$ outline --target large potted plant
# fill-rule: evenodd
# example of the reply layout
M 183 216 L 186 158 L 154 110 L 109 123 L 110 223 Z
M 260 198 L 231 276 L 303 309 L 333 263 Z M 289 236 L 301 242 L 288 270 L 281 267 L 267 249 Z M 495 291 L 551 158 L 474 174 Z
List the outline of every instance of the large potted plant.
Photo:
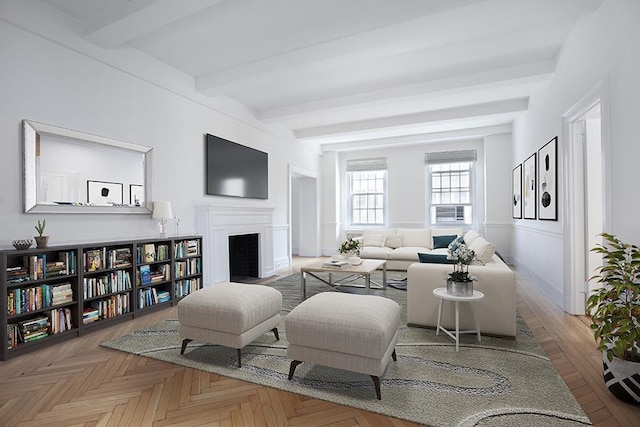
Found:
M 617 397 L 629 403 L 640 404 L 640 394 L 637 387 L 630 387 L 626 384 L 631 380 L 640 383 L 640 355 L 638 344 L 640 332 L 640 249 L 636 245 L 625 243 L 609 233 L 602 233 L 603 243 L 595 246 L 591 251 L 602 254 L 604 264 L 596 269 L 596 274 L 591 279 L 603 285 L 591 293 L 587 300 L 587 315 L 590 319 L 595 338 L 599 343 L 598 349 L 603 352 L 604 380 L 609 390 Z

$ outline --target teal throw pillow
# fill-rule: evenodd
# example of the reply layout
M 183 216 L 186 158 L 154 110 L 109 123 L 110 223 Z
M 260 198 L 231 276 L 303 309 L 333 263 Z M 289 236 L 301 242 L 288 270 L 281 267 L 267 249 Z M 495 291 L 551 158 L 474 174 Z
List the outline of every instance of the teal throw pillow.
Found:
M 464 244 L 464 238 L 461 236 L 451 242 L 448 246 L 448 251 L 452 253 L 462 244 Z
M 439 236 L 433 236 L 433 239 L 434 249 L 443 248 L 447 248 L 451 242 L 455 240 L 458 236 L 456 235 L 443 235 Z
M 421 263 L 425 263 L 448 264 L 452 264 L 454 261 L 447 259 L 447 255 L 437 254 L 418 253 L 418 256 Z

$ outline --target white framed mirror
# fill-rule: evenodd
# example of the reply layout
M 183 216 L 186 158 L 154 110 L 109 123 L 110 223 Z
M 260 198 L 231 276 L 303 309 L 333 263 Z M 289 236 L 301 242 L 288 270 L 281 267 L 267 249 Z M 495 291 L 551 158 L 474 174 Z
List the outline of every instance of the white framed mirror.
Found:
M 24 176 L 24 213 L 84 213 L 149 214 L 152 210 L 152 148 L 28 120 L 23 120 Z

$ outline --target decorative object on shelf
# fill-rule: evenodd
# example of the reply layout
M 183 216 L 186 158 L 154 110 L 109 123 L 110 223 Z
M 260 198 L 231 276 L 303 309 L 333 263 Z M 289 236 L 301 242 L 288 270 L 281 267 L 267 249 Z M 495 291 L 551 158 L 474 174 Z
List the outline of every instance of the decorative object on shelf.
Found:
M 43 235 L 46 225 L 46 220 L 44 219 L 42 220 L 38 220 L 37 224 L 38 225 L 34 226 L 39 235 L 34 237 L 36 242 L 37 248 L 46 248 L 48 244 L 49 236 L 45 236 Z
M 594 331 L 594 337 L 599 343 L 598 349 L 603 352 L 604 381 L 610 392 L 623 401 L 640 405 L 640 395 L 637 389 L 629 388 L 626 383 L 640 383 L 640 355 L 638 327 L 640 320 L 640 247 L 625 243 L 609 233 L 602 233 L 603 243 L 595 246 L 592 251 L 602 255 L 604 264 L 596 269 L 596 274 L 590 278 L 603 286 L 593 290 L 587 301 L 587 315 L 592 322 L 591 327 Z
M 451 295 L 460 296 L 473 296 L 473 282 L 475 278 L 469 275 L 468 267 L 475 257 L 475 252 L 467 247 L 465 243 L 458 243 L 453 251 L 451 244 L 448 250 L 447 259 L 454 261 L 453 268 L 453 272 L 448 274 L 447 283 L 447 293 Z
M 33 240 L 29 239 L 20 239 L 16 240 L 12 240 L 12 244 L 16 250 L 25 250 L 30 248 L 33 243 Z
M 339 248 L 339 252 L 344 255 L 350 256 L 351 254 L 360 255 L 360 250 L 362 246 L 362 241 L 351 238 L 349 238 L 342 242 Z
M 159 219 L 160 238 L 167 238 L 167 219 L 173 218 L 171 203 L 168 201 L 154 201 L 154 207 L 152 217 L 154 219 Z
M 557 137 L 554 137 L 538 151 L 538 175 L 539 181 L 538 199 L 539 203 L 538 208 L 538 219 L 543 220 L 557 220 L 558 201 L 557 194 Z

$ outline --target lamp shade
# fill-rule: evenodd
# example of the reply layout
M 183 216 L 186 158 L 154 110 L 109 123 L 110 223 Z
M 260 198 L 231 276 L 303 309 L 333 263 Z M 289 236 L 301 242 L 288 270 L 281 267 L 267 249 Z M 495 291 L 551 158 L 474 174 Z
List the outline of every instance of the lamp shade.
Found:
M 168 201 L 154 201 L 154 207 L 152 215 L 152 218 L 157 219 L 164 219 L 173 218 L 171 203 Z

